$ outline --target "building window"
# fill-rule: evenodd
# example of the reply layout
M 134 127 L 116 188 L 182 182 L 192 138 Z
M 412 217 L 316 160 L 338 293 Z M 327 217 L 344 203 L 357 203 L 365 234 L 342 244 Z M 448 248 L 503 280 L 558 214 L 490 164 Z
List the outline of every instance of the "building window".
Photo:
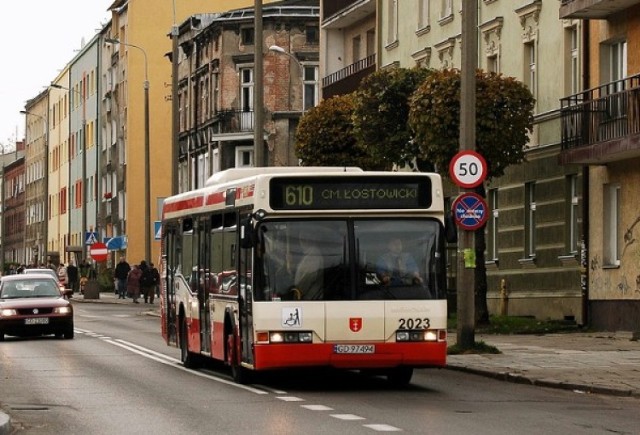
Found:
M 354 63 L 361 59 L 361 37 L 358 35 L 352 39 L 352 63 Z
M 603 220 L 603 264 L 606 266 L 620 266 L 620 237 L 621 218 L 619 209 L 621 202 L 621 189 L 619 184 L 605 184 L 603 194 L 604 219 Z
M 235 168 L 253 167 L 253 146 L 238 146 L 235 150 Z
M 578 181 L 578 177 L 575 173 L 571 175 L 567 176 L 566 183 L 566 202 L 567 206 L 566 221 L 567 232 L 566 239 L 566 248 L 568 253 L 573 254 L 577 254 L 579 247 L 579 210 Z
M 524 45 L 525 63 L 525 75 L 524 73 L 525 82 L 533 96 L 536 97 L 537 93 L 536 84 L 536 54 L 535 45 L 533 42 L 529 42 Z
M 441 5 L 440 18 L 441 20 L 449 17 L 453 15 L 453 0 L 441 0 Z
M 241 41 L 242 45 L 254 45 L 254 29 L 251 27 L 244 27 L 246 28 L 241 28 Z
M 490 72 L 497 73 L 499 72 L 499 68 L 498 57 L 497 55 L 487 56 L 487 71 Z
M 609 54 L 609 72 L 610 82 L 621 80 L 626 77 L 627 63 L 627 41 L 621 41 L 610 45 Z M 616 91 L 622 90 L 621 87 L 620 89 L 616 89 Z
M 398 0 L 389 0 L 388 3 L 387 27 L 388 27 L 387 41 L 387 45 L 391 45 L 397 41 L 398 33 L 398 26 L 397 22 L 398 18 Z
M 253 73 L 253 68 L 240 68 L 241 90 L 241 104 L 240 111 L 253 111 L 253 92 L 254 88 Z
M 306 38 L 306 42 L 307 44 L 316 45 L 319 43 L 319 27 L 317 26 L 306 26 L 305 31 Z
M 536 207 L 535 186 L 534 182 L 525 183 L 525 257 L 531 258 L 535 257 L 536 253 L 535 239 L 536 233 L 536 221 L 535 217 Z
M 494 261 L 498 261 L 498 222 L 499 212 L 498 193 L 498 189 L 492 189 L 488 191 L 489 209 L 491 212 L 488 223 L 487 230 L 488 228 L 487 258 Z
M 579 46 L 578 44 L 579 38 L 577 26 L 574 25 L 565 29 L 565 41 L 567 53 L 566 53 L 565 57 L 567 65 L 565 69 L 567 74 L 565 86 L 566 90 L 565 94 L 572 95 L 577 94 L 580 90 L 579 83 L 580 79 L 579 72 L 580 65 L 579 64 Z
M 304 76 L 303 79 L 304 91 L 303 102 L 305 111 L 313 107 L 317 104 L 319 96 L 319 69 L 317 65 L 303 65 Z
M 421 30 L 427 28 L 429 25 L 429 0 L 418 0 L 418 21 L 417 30 Z

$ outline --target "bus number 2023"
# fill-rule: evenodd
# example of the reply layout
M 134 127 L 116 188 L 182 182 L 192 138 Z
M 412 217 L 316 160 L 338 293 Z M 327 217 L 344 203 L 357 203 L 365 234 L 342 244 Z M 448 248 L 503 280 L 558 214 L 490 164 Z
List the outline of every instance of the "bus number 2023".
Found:
M 403 330 L 426 329 L 430 328 L 430 322 L 429 318 L 399 318 L 399 329 Z

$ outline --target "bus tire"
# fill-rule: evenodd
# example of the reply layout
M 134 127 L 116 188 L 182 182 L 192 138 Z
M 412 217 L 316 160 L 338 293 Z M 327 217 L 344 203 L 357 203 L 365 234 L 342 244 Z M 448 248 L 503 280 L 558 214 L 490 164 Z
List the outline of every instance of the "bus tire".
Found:
M 190 369 L 197 368 L 197 355 L 193 353 L 188 350 L 188 346 L 187 329 L 186 320 L 182 319 L 181 323 L 180 332 L 180 338 L 181 360 L 184 367 Z
M 413 367 L 400 366 L 390 369 L 387 374 L 387 378 L 389 382 L 397 386 L 406 386 L 410 383 L 413 373 Z
M 236 338 L 234 334 L 228 334 L 226 339 L 227 349 L 226 356 L 227 354 L 227 363 L 230 367 L 232 377 L 235 382 L 239 384 L 246 384 L 250 383 L 250 374 L 249 370 L 243 367 L 239 364 L 237 355 Z

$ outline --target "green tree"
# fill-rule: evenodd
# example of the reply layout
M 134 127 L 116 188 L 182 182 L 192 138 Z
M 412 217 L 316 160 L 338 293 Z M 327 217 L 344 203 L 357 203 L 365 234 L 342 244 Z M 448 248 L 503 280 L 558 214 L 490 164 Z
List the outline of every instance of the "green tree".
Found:
M 355 94 L 347 94 L 323 100 L 320 104 L 306 112 L 299 125 L 296 132 L 296 155 L 304 166 L 358 166 L 364 169 L 381 169 L 380 165 L 376 163 L 363 146 L 359 144 L 354 135 L 352 117 L 355 104 Z
M 409 107 L 409 99 L 418 87 L 432 71 L 424 68 L 387 68 L 375 72 L 364 78 L 356 92 L 355 108 L 353 117 L 354 133 L 359 142 L 380 165 L 386 169 L 390 169 L 394 165 L 413 164 L 414 158 L 419 156 L 417 144 L 412 140 L 413 134 L 408 125 Z
M 513 78 L 499 74 L 476 71 L 476 149 L 488 163 L 488 179 L 502 176 L 509 165 L 518 164 L 523 161 L 525 145 L 528 143 L 533 124 L 533 112 L 535 101 L 531 93 L 525 85 Z M 459 150 L 460 94 L 461 75 L 459 70 L 450 69 L 432 72 L 413 95 L 410 103 L 409 124 L 415 135 L 414 139 L 422 156 L 435 164 L 441 174 L 448 177 L 449 162 Z M 483 226 L 475 231 L 475 243 L 476 265 L 474 278 L 475 282 L 476 322 L 487 323 L 489 319 L 486 301 L 487 285 L 484 253 L 486 244 Z M 476 188 L 476 192 L 485 197 L 484 184 Z

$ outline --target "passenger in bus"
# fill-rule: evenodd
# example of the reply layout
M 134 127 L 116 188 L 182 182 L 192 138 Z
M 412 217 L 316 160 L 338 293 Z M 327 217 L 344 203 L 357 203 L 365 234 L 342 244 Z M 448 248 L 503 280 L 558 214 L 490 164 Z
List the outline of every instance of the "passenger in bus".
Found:
M 304 256 L 301 260 L 297 268 L 294 280 L 295 284 L 293 291 L 295 299 L 315 300 L 323 298 L 324 278 L 324 261 L 323 256 L 318 247 L 306 237 L 302 236 L 300 239 L 300 245 Z M 297 289 L 299 294 L 295 294 Z
M 403 245 L 401 239 L 396 237 L 391 239 L 388 243 L 388 251 L 379 258 L 376 266 L 376 270 L 380 280 L 383 285 L 394 286 L 401 286 L 421 284 L 423 281 L 419 273 L 419 270 L 415 260 L 412 255 L 403 251 Z

